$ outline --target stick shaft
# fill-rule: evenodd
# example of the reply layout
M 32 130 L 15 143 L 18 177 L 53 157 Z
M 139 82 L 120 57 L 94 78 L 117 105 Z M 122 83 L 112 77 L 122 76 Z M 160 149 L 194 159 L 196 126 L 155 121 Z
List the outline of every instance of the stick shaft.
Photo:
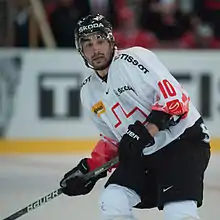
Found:
M 62 192 L 61 188 L 59 188 L 50 193 L 36 201 L 30 204 L 24 208 L 16 212 L 3 220 L 14 220 L 36 209 L 42 205 L 48 202 L 62 194 Z M 88 178 L 94 177 L 107 170 L 117 164 L 119 160 L 118 161 L 118 157 L 115 158 L 104 164 L 98 168 L 92 171 L 87 174 L 86 173 L 84 179 L 90 179 Z
M 34 210 L 40 206 L 48 202 L 53 199 L 62 194 L 62 192 L 60 188 L 50 193 L 36 201 L 30 204 L 24 208 L 16 212 L 8 217 L 2 220 L 13 220 L 18 218 L 25 214 L 29 213 L 29 212 Z

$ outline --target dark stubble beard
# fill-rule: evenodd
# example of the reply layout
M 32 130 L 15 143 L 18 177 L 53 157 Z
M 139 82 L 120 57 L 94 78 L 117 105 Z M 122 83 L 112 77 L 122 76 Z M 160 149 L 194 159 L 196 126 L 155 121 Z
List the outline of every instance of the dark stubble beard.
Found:
M 104 70 L 109 67 L 112 61 L 114 55 L 114 51 L 115 50 L 111 51 L 110 57 L 107 62 L 100 66 L 96 67 L 94 65 L 94 70 L 99 70 L 100 71 Z
M 106 63 L 103 64 L 103 65 L 95 67 L 94 65 L 94 70 L 100 70 L 100 71 L 104 70 L 110 66 L 112 59 L 112 54 L 110 58 Z

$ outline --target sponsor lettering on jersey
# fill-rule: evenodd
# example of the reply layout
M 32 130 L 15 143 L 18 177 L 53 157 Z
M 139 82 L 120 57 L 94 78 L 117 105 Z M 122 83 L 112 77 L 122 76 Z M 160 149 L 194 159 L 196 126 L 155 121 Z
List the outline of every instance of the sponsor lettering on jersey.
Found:
M 91 75 L 85 79 L 81 84 L 81 88 L 82 87 L 85 85 L 89 82 L 90 82 L 91 78 L 92 75 Z
M 134 92 L 135 92 L 133 88 L 131 86 L 127 85 L 123 86 L 119 88 L 113 90 L 116 95 L 116 96 L 120 96 L 123 92 L 131 90 Z
M 130 63 L 134 65 L 135 66 L 136 66 L 145 74 L 149 72 L 149 71 L 145 66 L 140 63 L 140 61 L 136 60 L 133 56 L 126 54 L 120 54 L 116 56 L 115 55 L 114 61 L 118 60 L 119 58 L 125 60 Z
M 94 28 L 104 27 L 105 26 L 101 23 L 93 23 L 95 24 L 90 24 L 86 26 L 83 26 L 79 28 L 79 33 L 83 32 L 84 31 L 90 30 Z
M 185 114 L 190 110 L 188 109 L 189 107 L 187 102 L 186 104 L 181 102 L 177 99 L 173 100 L 172 100 L 166 103 L 167 111 L 168 109 L 169 114 L 174 115 L 183 115 Z
M 102 101 L 101 100 L 93 105 L 91 111 L 92 109 L 92 113 L 93 111 L 99 118 L 100 116 L 100 115 L 106 112 L 106 109 Z

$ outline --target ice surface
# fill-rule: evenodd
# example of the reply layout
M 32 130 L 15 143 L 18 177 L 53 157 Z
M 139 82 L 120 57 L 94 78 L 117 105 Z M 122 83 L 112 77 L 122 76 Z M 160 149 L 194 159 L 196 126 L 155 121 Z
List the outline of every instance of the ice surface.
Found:
M 38 199 L 51 192 L 59 187 L 59 181 L 65 172 L 72 168 L 83 155 L 18 155 L 8 156 L 0 156 L 0 220 L 5 217 L 26 206 Z M 19 218 L 25 220 L 54 219 L 52 220 L 68 219 L 81 220 L 85 219 L 94 220 L 100 219 L 99 214 L 98 200 L 104 181 L 100 181 L 96 186 L 90 195 L 70 198 L 62 195 L 38 208 L 34 211 Z M 204 203 L 203 207 L 199 209 L 202 220 L 220 220 L 220 208 L 219 204 L 220 194 L 220 154 L 215 153 L 212 156 L 208 169 L 206 173 L 205 182 Z M 162 220 L 163 214 L 156 209 L 150 210 L 134 210 L 135 216 L 140 220 L 146 220 L 151 219 L 158 220 Z

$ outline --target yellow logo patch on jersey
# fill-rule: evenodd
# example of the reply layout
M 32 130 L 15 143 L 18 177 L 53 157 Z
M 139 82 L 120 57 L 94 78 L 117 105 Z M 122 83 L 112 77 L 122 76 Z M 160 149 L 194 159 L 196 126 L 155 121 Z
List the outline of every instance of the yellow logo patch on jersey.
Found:
M 100 117 L 100 115 L 106 112 L 106 109 L 102 101 L 100 99 L 100 101 L 96 103 L 96 104 L 92 106 L 92 113 L 93 111 L 96 115 L 97 114 L 98 117 Z

